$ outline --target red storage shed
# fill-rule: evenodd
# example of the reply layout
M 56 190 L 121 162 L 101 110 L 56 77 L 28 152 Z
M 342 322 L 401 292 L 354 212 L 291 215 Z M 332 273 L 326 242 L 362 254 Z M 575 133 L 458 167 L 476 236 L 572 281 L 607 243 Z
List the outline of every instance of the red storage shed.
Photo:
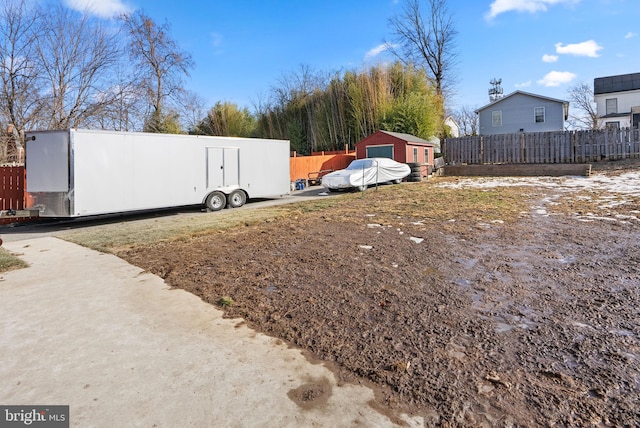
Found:
M 418 137 L 408 134 L 385 131 L 378 131 L 358 142 L 355 146 L 357 159 L 376 157 L 384 157 L 393 159 L 398 162 L 405 163 L 418 163 L 424 165 L 434 165 L 434 152 L 436 145 Z

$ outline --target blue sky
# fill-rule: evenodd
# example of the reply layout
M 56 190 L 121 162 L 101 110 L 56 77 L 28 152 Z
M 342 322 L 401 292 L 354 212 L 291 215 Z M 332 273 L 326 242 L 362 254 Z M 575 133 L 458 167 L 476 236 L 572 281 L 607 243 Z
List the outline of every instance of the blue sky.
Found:
M 393 37 L 387 20 L 401 11 L 403 0 L 218 0 L 177 2 L 165 0 L 62 0 L 70 7 L 90 10 L 106 18 L 123 11 L 141 9 L 158 23 L 170 22 L 172 36 L 195 60 L 195 67 L 185 86 L 203 97 L 209 109 L 216 101 L 229 101 L 251 109 L 255 102 L 267 97 L 271 88 L 286 76 L 299 71 L 304 66 L 318 72 L 330 73 L 343 70 L 354 70 L 392 60 L 382 45 Z M 592 84 L 595 77 L 640 72 L 640 2 L 633 0 L 447 0 L 459 33 L 456 39 L 458 57 L 456 93 L 450 103 L 450 109 L 464 105 L 475 109 L 488 103 L 489 80 L 500 77 L 505 94 L 520 90 L 560 99 L 567 99 L 567 89 L 578 83 Z

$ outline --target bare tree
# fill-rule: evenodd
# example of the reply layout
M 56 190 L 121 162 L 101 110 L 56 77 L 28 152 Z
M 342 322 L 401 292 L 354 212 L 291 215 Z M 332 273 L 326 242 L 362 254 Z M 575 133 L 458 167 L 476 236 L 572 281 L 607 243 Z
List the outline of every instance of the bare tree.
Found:
M 11 124 L 16 131 L 22 133 L 26 128 L 31 129 L 36 127 L 42 105 L 40 96 L 41 82 L 39 78 L 39 68 L 34 61 L 36 54 L 36 43 L 39 29 L 37 24 L 39 18 L 37 9 L 28 7 L 24 0 L 11 1 L 6 0 L 2 2 L 0 13 L 0 118 L 4 125 Z
M 406 0 L 401 15 L 392 17 L 389 22 L 395 38 L 394 43 L 390 43 L 392 53 L 405 63 L 423 67 L 427 70 L 429 76 L 434 82 L 437 94 L 444 97 L 451 91 L 455 80 L 453 72 L 456 58 L 455 41 L 457 34 L 454 24 L 453 18 L 448 9 L 446 0 L 426 0 L 427 6 L 424 12 L 421 0 Z
M 594 97 L 593 89 L 588 83 L 578 83 L 568 89 L 568 93 L 569 101 L 574 104 L 574 109 L 570 110 L 572 112 L 569 116 L 569 121 L 575 128 L 595 130 L 599 129 L 597 117 L 596 105 Z M 573 113 L 575 110 L 578 113 Z
M 49 129 L 60 129 L 82 126 L 89 118 L 101 114 L 102 110 L 111 100 L 104 96 L 109 85 L 110 73 L 119 58 L 117 34 L 104 28 L 100 22 L 91 19 L 90 14 L 80 14 L 59 5 L 48 8 L 41 19 L 42 30 L 37 45 L 39 66 L 47 84 L 48 99 L 46 108 Z
M 163 132 L 163 122 L 165 113 L 165 105 L 168 100 L 174 100 L 178 99 L 183 87 L 182 82 L 183 77 L 189 75 L 189 71 L 193 66 L 191 55 L 180 49 L 177 44 L 169 35 L 170 27 L 168 23 L 159 26 L 149 17 L 141 11 L 138 11 L 121 17 L 129 37 L 129 52 L 138 72 L 141 87 L 145 89 L 148 102 L 151 108 L 151 113 L 146 122 L 145 130 L 155 132 Z
M 185 90 L 179 102 L 180 106 L 181 106 L 183 127 L 185 129 L 190 133 L 194 133 L 198 125 L 206 115 L 205 106 L 206 102 L 203 97 L 196 92 Z
M 463 105 L 463 106 L 454 112 L 453 112 L 452 116 L 458 125 L 460 129 L 460 136 L 472 136 L 477 135 L 478 127 L 478 117 L 473 108 Z
M 143 126 L 144 120 L 147 115 L 144 90 L 134 82 L 126 69 L 118 68 L 114 70 L 115 82 L 108 88 L 97 96 L 103 104 L 103 108 L 100 115 L 92 117 L 87 123 L 88 127 L 102 129 L 120 131 L 132 131 L 141 130 Z

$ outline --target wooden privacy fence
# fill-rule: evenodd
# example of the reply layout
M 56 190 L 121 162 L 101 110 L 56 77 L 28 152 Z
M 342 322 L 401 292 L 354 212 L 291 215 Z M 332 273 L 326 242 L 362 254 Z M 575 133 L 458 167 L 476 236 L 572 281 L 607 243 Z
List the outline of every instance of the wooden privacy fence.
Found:
M 295 181 L 299 179 L 318 178 L 315 174 L 321 171 L 333 171 L 346 168 L 356 157 L 355 152 L 338 154 L 328 154 L 324 154 L 308 156 L 298 156 L 294 154 L 290 159 L 290 180 Z
M 634 157 L 640 157 L 640 133 L 638 129 L 623 128 L 614 130 L 578 131 L 567 131 L 536 133 L 522 133 L 464 137 L 445 140 L 443 152 L 447 163 L 452 164 L 545 163 L 584 163 L 593 162 L 605 159 L 613 160 Z
M 38 217 L 29 211 L 24 211 L 25 207 L 32 204 L 31 196 L 26 191 L 26 172 L 24 166 L 0 166 L 0 225 L 3 225 L 18 222 L 32 221 Z
M 20 210 L 24 209 L 25 199 L 25 170 L 24 166 L 6 166 L 0 168 L 0 210 Z

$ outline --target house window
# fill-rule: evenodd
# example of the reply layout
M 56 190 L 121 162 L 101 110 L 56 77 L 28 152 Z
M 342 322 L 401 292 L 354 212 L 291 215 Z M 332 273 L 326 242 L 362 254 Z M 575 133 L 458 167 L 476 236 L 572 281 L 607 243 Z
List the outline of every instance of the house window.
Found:
M 492 125 L 493 127 L 497 127 L 502 126 L 502 111 L 492 111 Z
M 429 163 L 429 150 L 430 149 L 426 148 L 424 150 L 424 163 L 427 164 Z
M 618 112 L 617 102 L 617 98 L 614 98 L 610 99 L 606 99 L 606 115 L 619 113 Z
M 614 122 L 606 122 L 606 129 L 611 130 L 618 130 L 620 127 L 620 122 L 618 121 Z
M 534 109 L 534 113 L 535 123 L 544 123 L 545 121 L 545 108 L 543 107 L 535 107 Z
M 418 149 L 419 148 L 415 147 L 413 149 L 413 158 L 414 162 L 418 162 Z

